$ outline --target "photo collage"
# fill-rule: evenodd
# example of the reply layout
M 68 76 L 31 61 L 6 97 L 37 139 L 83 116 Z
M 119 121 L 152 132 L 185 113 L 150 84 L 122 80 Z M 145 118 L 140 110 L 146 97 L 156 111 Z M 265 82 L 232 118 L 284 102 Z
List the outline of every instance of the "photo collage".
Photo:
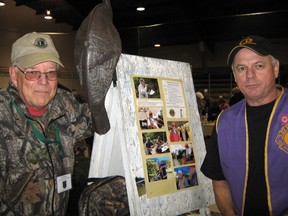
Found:
M 198 185 L 198 180 L 196 171 L 195 156 L 193 146 L 192 134 L 182 81 L 181 80 L 160 78 L 148 77 L 130 76 L 134 86 L 134 94 L 139 134 L 140 146 L 142 157 L 144 173 L 144 177 L 136 180 L 139 195 L 146 193 L 148 197 L 163 195 L 169 193 L 174 193 L 180 190 L 190 189 Z M 137 180 L 142 183 L 137 183 Z

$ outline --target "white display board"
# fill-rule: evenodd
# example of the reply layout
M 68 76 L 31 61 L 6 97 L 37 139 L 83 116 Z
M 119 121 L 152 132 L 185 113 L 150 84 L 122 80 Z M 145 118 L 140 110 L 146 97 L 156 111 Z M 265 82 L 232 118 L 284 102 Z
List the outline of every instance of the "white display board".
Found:
M 145 57 L 122 54 L 116 67 L 117 77 L 117 87 L 111 87 L 107 94 L 105 103 L 110 121 L 111 127 L 110 131 L 106 134 L 101 136 L 95 133 L 89 176 L 92 177 L 101 177 L 111 175 L 121 175 L 125 176 L 126 180 L 130 211 L 131 215 L 179 215 L 193 210 L 200 209 L 201 215 L 210 215 L 209 211 L 207 207 L 215 203 L 211 182 L 199 170 L 205 155 L 205 146 L 201 124 L 197 106 L 190 64 L 186 63 Z M 146 156 L 143 153 L 143 140 L 140 139 L 143 132 L 139 126 L 139 102 L 137 98 L 135 100 L 135 85 L 132 79 L 136 77 L 152 78 L 163 81 L 164 85 L 160 88 L 167 88 L 166 83 L 173 82 L 180 83 L 183 88 L 185 99 L 185 103 L 187 110 L 186 119 L 189 123 L 191 140 L 191 144 L 193 145 L 194 161 L 193 165 L 196 169 L 198 181 L 198 185 L 191 187 L 179 190 L 178 189 L 165 191 L 160 195 L 152 195 L 151 190 L 148 194 L 144 193 L 140 194 L 135 181 L 136 177 L 145 177 L 145 183 L 153 191 L 153 184 L 161 186 L 165 185 L 170 180 L 165 180 L 153 183 L 147 181 L 147 170 L 145 166 L 145 160 L 150 159 L 150 155 Z M 170 146 L 170 153 L 164 153 L 165 157 L 172 157 L 173 148 Z M 171 175 L 175 174 L 174 170 L 172 169 Z M 167 126 L 163 131 L 168 131 Z

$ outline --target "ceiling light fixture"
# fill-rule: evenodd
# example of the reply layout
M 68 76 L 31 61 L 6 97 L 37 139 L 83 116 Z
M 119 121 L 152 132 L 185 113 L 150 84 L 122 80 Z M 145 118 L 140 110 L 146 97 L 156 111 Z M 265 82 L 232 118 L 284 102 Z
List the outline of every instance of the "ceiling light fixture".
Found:
M 46 13 L 47 14 L 43 17 L 46 19 L 52 19 L 53 17 L 52 18 L 50 10 L 47 10 Z
M 159 44 L 154 44 L 154 47 L 158 48 L 162 46 Z
M 142 2 L 138 2 L 136 10 L 139 11 L 144 11 L 145 9 L 145 7 L 143 3 Z
M 5 6 L 5 4 L 4 0 L 0 0 L 0 6 Z

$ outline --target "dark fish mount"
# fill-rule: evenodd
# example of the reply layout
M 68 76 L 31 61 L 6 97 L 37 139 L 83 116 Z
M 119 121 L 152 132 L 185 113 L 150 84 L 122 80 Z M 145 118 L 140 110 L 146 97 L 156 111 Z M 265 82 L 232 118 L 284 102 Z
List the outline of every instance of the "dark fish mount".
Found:
M 93 125 L 96 133 L 101 135 L 107 133 L 110 129 L 110 124 L 105 105 L 105 97 L 111 85 L 114 72 L 122 50 L 120 37 L 113 23 L 113 15 L 110 0 L 103 0 L 103 2 L 95 7 L 84 20 L 81 25 L 76 34 L 74 56 L 78 75 L 80 79 L 80 83 L 84 91 L 84 95 L 90 107 L 92 113 Z

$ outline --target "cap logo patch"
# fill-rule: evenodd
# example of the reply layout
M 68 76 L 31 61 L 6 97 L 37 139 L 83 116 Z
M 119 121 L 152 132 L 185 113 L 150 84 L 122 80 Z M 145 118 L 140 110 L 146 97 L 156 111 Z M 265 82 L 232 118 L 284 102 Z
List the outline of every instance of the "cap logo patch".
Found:
M 252 45 L 250 44 L 257 45 L 255 44 L 257 43 L 253 42 L 253 38 L 247 37 L 249 38 L 246 38 L 240 41 L 239 45 L 245 46 L 246 45 Z
M 48 45 L 47 41 L 43 38 L 37 38 L 34 43 L 34 45 L 40 48 L 46 48 Z

